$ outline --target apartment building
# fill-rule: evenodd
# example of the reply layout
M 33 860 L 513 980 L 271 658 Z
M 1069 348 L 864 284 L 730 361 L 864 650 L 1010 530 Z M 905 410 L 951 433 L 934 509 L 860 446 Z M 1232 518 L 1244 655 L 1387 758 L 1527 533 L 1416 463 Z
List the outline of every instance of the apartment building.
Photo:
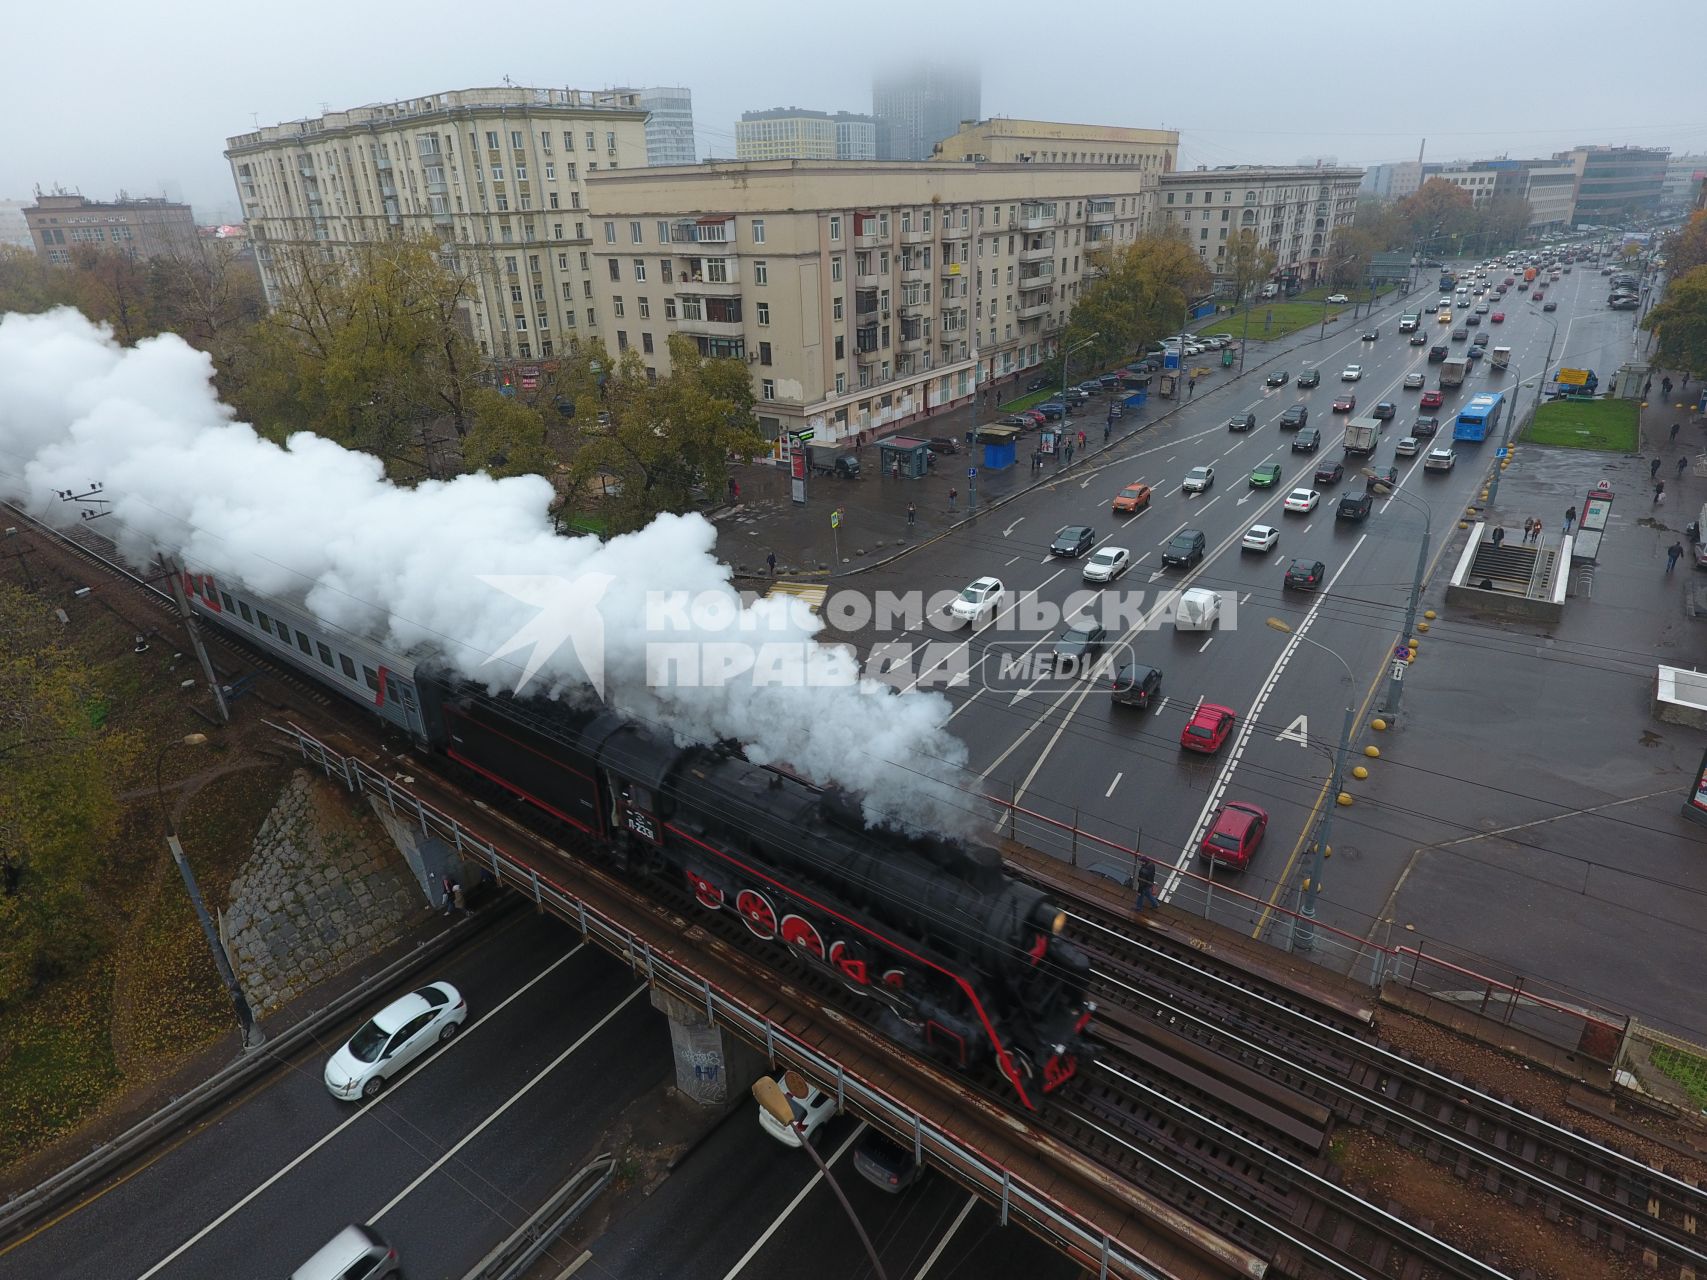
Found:
M 829 160 L 871 160 L 876 158 L 877 123 L 873 117 L 844 112 L 830 113 L 793 107 L 746 112 L 735 125 L 738 161 L 786 159 Z
M 1159 174 L 1173 171 L 1177 165 L 1179 131 L 1062 123 L 1026 119 L 994 118 L 963 123 L 958 131 L 935 144 L 932 159 L 1001 163 L 1092 164 L 1128 166 Z
M 1159 219 L 1164 226 L 1182 231 L 1221 286 L 1227 284 L 1231 265 L 1228 258 L 1229 240 L 1244 228 L 1256 232 L 1260 246 L 1275 252 L 1278 275 L 1307 287 L 1325 277 L 1332 264 L 1335 234 L 1353 222 L 1363 170 L 1354 168 L 1229 166 L 1164 174 L 1159 177 Z
M 22 209 L 32 246 L 39 257 L 56 264 L 70 263 L 72 250 L 81 244 L 111 252 L 115 251 L 140 260 L 183 253 L 196 247 L 197 233 L 190 205 L 154 198 L 121 198 L 106 202 L 88 200 L 80 194 L 59 192 L 37 196 L 35 203 Z
M 462 90 L 338 111 L 229 137 L 226 149 L 268 299 L 274 299 L 292 251 L 336 253 L 407 236 L 438 236 L 448 260 L 476 280 L 476 295 L 467 319 L 483 354 L 497 360 L 549 357 L 579 332 L 598 328 L 586 183 L 611 169 L 643 171 L 648 163 L 646 112 L 635 90 L 592 91 L 505 86 Z
M 1045 360 L 1101 248 L 1129 242 L 1150 226 L 1157 176 L 1117 167 L 928 163 L 789 161 L 712 162 L 686 169 L 602 171 L 589 182 L 589 201 L 599 212 L 593 230 L 595 300 L 609 348 L 638 351 L 651 372 L 668 373 L 667 335 L 689 334 L 707 356 L 741 358 L 750 364 L 761 423 L 771 437 L 810 427 L 820 443 L 889 432 L 936 410 L 968 401 L 976 386 Z

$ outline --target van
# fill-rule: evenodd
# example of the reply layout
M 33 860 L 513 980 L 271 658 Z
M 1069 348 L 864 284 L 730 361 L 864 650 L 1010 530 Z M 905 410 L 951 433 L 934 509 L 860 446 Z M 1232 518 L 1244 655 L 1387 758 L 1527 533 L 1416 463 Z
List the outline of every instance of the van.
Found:
M 1219 616 L 1219 597 L 1216 591 L 1200 588 L 1191 588 L 1181 594 L 1175 612 L 1176 629 L 1182 631 L 1199 631 L 1212 629 Z
M 1280 287 L 1278 283 L 1271 282 L 1264 285 L 1260 291 L 1259 296 L 1263 299 L 1271 299 L 1277 297 L 1280 291 Z
M 386 1277 L 399 1277 L 401 1273 L 397 1251 L 389 1246 L 377 1232 L 363 1225 L 351 1225 L 346 1227 L 291 1274 L 291 1280 L 382 1280 Z

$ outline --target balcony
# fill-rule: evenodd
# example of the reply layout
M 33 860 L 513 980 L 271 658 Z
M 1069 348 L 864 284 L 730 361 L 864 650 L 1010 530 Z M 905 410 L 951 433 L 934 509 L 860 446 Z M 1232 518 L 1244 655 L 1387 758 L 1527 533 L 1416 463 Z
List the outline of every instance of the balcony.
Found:
M 1018 318 L 1023 321 L 1041 318 L 1049 312 L 1052 304 L 1047 299 L 1032 304 L 1019 307 L 1016 313 Z
M 691 276 L 684 270 L 677 273 L 674 289 L 678 295 L 710 296 L 738 296 L 741 291 L 738 271 L 731 266 L 727 273 L 729 279 L 715 282 L 708 281 L 698 276 Z
M 1018 282 L 1021 289 L 1032 289 L 1049 286 L 1054 283 L 1054 263 L 1043 263 L 1036 269 L 1021 275 Z
M 906 245 L 922 244 L 932 242 L 937 238 L 934 230 L 915 227 L 911 229 L 903 229 L 900 236 L 901 242 Z
M 927 279 L 931 273 L 931 269 L 923 265 L 921 261 L 915 259 L 910 266 L 904 259 L 900 268 L 900 279 L 906 283 L 919 283 Z
M 970 226 L 960 226 L 957 222 L 951 225 L 946 219 L 940 230 L 940 238 L 946 241 L 965 239 L 969 237 L 971 233 Z
M 880 234 L 877 230 L 877 224 L 874 220 L 867 224 L 869 229 L 853 236 L 853 244 L 856 249 L 873 249 L 890 245 L 890 237 L 886 234 Z
M 744 334 L 744 325 L 742 321 L 715 321 L 703 319 L 691 319 L 684 317 L 676 321 L 680 331 L 686 334 L 723 338 L 742 338 Z
M 882 278 L 876 272 L 874 268 L 862 269 L 856 265 L 854 273 L 854 283 L 856 288 L 865 289 L 875 289 L 881 286 Z
M 1111 200 L 1090 202 L 1087 211 L 1088 221 L 1093 224 L 1105 224 L 1110 223 L 1114 220 L 1116 208 L 1115 202 Z
M 898 350 L 904 354 L 912 354 L 922 352 L 929 346 L 930 340 L 922 331 L 908 337 L 904 330 L 898 345 Z
M 1056 251 L 1053 243 L 1044 246 L 1023 248 L 1019 254 L 1019 259 L 1023 263 L 1052 261 Z
M 1044 212 L 1033 209 L 1022 209 L 1021 213 L 1009 220 L 1008 229 L 1018 231 L 1041 231 L 1053 229 L 1056 225 L 1056 215 L 1054 211 Z

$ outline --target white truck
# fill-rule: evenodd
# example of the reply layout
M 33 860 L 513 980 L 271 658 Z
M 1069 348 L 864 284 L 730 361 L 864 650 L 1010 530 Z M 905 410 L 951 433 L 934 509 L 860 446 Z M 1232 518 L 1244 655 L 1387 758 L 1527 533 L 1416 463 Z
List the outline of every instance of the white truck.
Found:
M 1496 346 L 1491 349 L 1490 362 L 1492 369 L 1505 370 L 1510 366 L 1511 348 L 1507 346 Z
M 1469 362 L 1466 357 L 1452 356 L 1442 363 L 1439 380 L 1442 388 L 1455 388 L 1462 385 L 1468 372 Z
M 1380 435 L 1382 424 L 1380 420 L 1369 416 L 1359 416 L 1350 420 L 1346 428 L 1343 446 L 1346 455 L 1374 453 Z

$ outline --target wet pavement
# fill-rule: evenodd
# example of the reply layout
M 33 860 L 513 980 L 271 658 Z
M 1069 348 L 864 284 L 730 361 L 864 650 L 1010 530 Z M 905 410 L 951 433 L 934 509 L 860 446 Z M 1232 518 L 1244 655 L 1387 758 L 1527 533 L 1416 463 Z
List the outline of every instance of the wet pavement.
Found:
M 1068 418 L 1067 430 L 1086 433 L 1086 448 L 1076 451 L 1071 464 L 1045 459 L 1039 471 L 1029 465 L 1038 434 L 1030 430 L 1020 437 L 1017 464 L 1002 471 L 988 471 L 966 450 L 965 435 L 971 429 L 972 409 L 964 405 L 904 426 L 887 438 L 952 438 L 962 452 L 938 458 L 932 474 L 917 480 L 878 474 L 878 440 L 859 449 L 860 479 L 811 476 L 805 505 L 792 502 L 787 471 L 769 461 L 732 468 L 740 498 L 708 513 L 718 528 L 717 556 L 743 577 L 765 577 L 767 554 L 776 554 L 778 577 L 822 577 L 873 568 L 1018 495 L 1081 470 L 1091 470 L 1108 450 L 1167 419 L 1197 398 L 1239 381 L 1253 382 L 1260 392 L 1263 363 L 1294 349 L 1307 354 L 1321 343 L 1322 328 L 1313 326 L 1271 342 L 1249 339 L 1242 368 L 1223 369 L 1215 352 L 1199 358 L 1212 371 L 1192 395 L 1164 401 L 1152 393 L 1144 407 L 1129 410 L 1103 437 L 1109 397 L 1097 396 Z M 1192 332 L 1242 334 L 1244 313 L 1226 313 L 1192 322 Z M 1338 342 L 1360 321 L 1348 310 L 1326 325 L 1326 341 Z M 998 385 L 997 400 L 1023 396 L 1027 373 Z M 1007 414 L 993 404 L 977 408 L 978 426 L 992 425 Z M 1377 309 L 1392 307 L 1399 295 L 1388 293 L 1375 303 Z M 1412 297 L 1433 296 L 1432 281 L 1423 281 Z M 1104 370 L 1073 371 L 1074 381 L 1090 378 Z M 839 528 L 831 528 L 831 512 L 842 511 Z M 976 479 L 967 476 L 969 465 L 979 468 Z

